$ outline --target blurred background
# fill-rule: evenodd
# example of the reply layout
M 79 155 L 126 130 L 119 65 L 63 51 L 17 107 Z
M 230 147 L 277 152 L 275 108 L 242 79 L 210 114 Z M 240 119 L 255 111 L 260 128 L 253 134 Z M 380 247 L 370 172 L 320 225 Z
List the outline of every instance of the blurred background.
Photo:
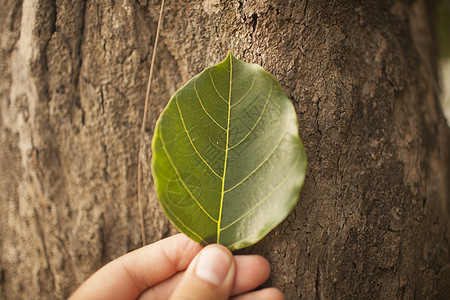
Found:
M 446 116 L 447 122 L 450 127 L 450 0 L 440 0 L 438 8 L 438 37 L 440 58 L 439 69 L 440 74 L 441 96 L 441 102 L 443 107 L 444 115 Z

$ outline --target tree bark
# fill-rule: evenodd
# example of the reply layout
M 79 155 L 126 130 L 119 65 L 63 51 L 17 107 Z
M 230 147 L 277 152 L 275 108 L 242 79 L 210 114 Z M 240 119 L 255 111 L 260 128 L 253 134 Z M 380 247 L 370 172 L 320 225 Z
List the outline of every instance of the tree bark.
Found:
M 308 154 L 308 172 L 298 205 L 286 220 L 258 244 L 240 252 L 263 254 L 272 264 L 272 275 L 268 283 L 282 289 L 288 299 L 450 299 L 450 130 L 445 123 L 438 100 L 437 60 L 434 31 L 434 5 L 425 0 L 359 1 L 336 0 L 178 1 L 167 1 L 157 57 L 150 115 L 143 140 L 144 208 L 147 242 L 153 242 L 176 232 L 158 206 L 149 169 L 151 135 L 156 119 L 173 93 L 186 81 L 206 67 L 221 61 L 230 49 L 239 59 L 260 64 L 277 77 L 298 112 L 299 132 Z M 3 0 L 0 6 L 0 239 L 0 299 L 64 299 L 93 272 L 112 259 L 140 246 L 139 218 L 136 196 L 140 122 L 143 116 L 144 97 L 160 2 L 155 0 L 76 0 Z

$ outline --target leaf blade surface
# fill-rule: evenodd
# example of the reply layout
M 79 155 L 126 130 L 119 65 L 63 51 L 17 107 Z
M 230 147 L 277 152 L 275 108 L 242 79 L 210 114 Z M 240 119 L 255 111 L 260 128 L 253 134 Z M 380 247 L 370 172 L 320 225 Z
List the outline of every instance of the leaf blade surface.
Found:
M 153 140 L 152 171 L 158 198 L 164 210 L 176 227 L 201 244 L 220 243 L 232 249 L 238 249 L 257 242 L 286 217 L 296 204 L 299 192 L 305 177 L 306 155 L 298 134 L 298 124 L 295 110 L 276 79 L 257 65 L 246 63 L 237 59 L 230 53 L 224 61 L 207 69 L 187 82 L 171 99 L 158 120 Z

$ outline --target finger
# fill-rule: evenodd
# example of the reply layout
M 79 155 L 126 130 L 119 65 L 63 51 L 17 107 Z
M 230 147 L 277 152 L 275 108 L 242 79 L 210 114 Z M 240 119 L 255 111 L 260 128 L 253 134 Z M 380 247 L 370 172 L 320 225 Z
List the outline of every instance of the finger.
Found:
M 268 278 L 270 274 L 270 265 L 264 257 L 257 255 L 238 255 L 234 257 L 236 269 L 235 281 L 232 290 L 231 295 L 238 295 L 252 290 L 264 283 Z M 143 293 L 139 298 L 139 300 L 169 299 L 175 289 L 179 284 L 183 276 L 184 272 L 181 272 L 154 286 Z
M 267 288 L 265 289 L 256 291 L 248 293 L 234 297 L 231 298 L 231 300 L 284 300 L 284 296 L 281 291 L 275 288 Z
M 215 244 L 207 246 L 197 255 L 189 266 L 180 283 L 175 290 L 170 300 L 227 300 L 230 296 L 234 281 L 235 273 L 235 265 L 233 257 L 230 251 L 224 246 Z
M 135 299 L 144 291 L 149 287 L 170 277 L 176 273 L 185 270 L 191 261 L 202 247 L 184 235 L 178 234 L 142 248 L 127 254 L 111 262 L 102 268 L 93 275 L 72 295 L 71 300 L 82 299 Z
M 137 300 L 148 300 L 165 299 L 169 299 L 172 295 L 174 291 L 181 281 L 185 273 L 186 272 L 179 272 L 168 279 L 150 288 L 143 292 Z
M 232 291 L 232 295 L 236 295 L 253 290 L 265 282 L 269 278 L 270 274 L 270 265 L 267 260 L 263 257 L 258 255 L 235 255 L 236 277 L 234 285 Z

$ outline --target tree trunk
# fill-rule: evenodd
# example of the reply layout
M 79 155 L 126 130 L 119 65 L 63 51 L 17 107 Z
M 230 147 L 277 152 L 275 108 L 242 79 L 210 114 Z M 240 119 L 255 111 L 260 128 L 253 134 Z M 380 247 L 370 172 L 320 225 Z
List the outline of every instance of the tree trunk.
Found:
M 286 220 L 258 244 L 240 252 L 262 254 L 270 260 L 273 270 L 269 283 L 283 290 L 288 299 L 450 299 L 450 132 L 439 108 L 433 16 L 435 7 L 426 0 L 358 1 L 337 0 L 179 1 L 167 1 L 157 57 L 150 115 L 143 140 L 144 211 L 147 242 L 156 241 L 175 232 L 157 204 L 149 167 L 151 138 L 156 118 L 173 93 L 186 81 L 206 67 L 221 61 L 229 49 L 240 59 L 259 64 L 276 76 L 295 106 L 300 124 L 299 131 L 308 155 L 308 174 L 298 205 Z M 145 92 L 160 3 L 155 0 L 76 0 L 2 0 L 0 7 L 0 240 L 0 299 L 64 299 L 94 271 L 112 259 L 140 246 L 139 216 L 136 197 L 138 153 Z

